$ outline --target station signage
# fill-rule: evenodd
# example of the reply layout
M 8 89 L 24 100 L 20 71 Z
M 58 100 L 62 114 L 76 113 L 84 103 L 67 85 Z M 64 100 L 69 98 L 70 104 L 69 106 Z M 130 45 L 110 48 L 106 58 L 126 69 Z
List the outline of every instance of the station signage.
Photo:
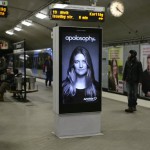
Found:
M 6 1 L 0 1 L 0 17 L 7 17 L 8 11 L 8 7 L 7 9 L 8 2 Z
M 7 11 L 8 13 L 7 7 L 8 6 L 0 6 L 0 17 L 7 17 Z
M 9 5 L 8 4 L 8 1 L 0 1 L 0 5 L 5 6 Z
M 72 5 L 68 5 L 70 6 L 62 9 L 58 8 L 50 8 L 50 19 L 55 20 L 64 20 L 79 21 L 96 22 L 104 22 L 105 18 L 105 8 L 103 7 L 98 7 L 94 8 L 93 6 L 84 6 Z
M 22 41 L 20 42 L 14 43 L 13 46 L 14 44 L 14 48 L 13 52 L 14 54 L 24 52 L 24 41 Z

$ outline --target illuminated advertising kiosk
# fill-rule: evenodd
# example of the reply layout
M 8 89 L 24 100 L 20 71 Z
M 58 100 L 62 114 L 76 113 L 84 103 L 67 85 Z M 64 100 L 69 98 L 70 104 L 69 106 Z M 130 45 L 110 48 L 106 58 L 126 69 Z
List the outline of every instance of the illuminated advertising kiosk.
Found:
M 53 37 L 54 59 L 54 77 L 53 102 L 53 107 L 55 115 L 55 134 L 60 137 L 73 136 L 83 136 L 96 135 L 100 133 L 100 123 L 101 101 L 101 64 L 102 42 L 102 29 L 98 28 L 89 28 L 67 27 L 55 27 L 53 30 Z M 77 129 L 79 125 L 80 126 L 79 130 Z M 74 119 L 76 120 L 74 124 Z

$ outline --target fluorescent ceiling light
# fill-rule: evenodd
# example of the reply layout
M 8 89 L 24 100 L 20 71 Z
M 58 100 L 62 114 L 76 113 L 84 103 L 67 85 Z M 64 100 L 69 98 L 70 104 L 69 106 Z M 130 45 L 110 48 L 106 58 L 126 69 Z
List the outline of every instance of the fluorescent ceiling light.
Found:
M 35 16 L 38 18 L 43 19 L 47 17 L 45 14 L 39 12 L 39 14 L 38 12 Z
M 7 30 L 6 33 L 10 35 L 13 35 L 14 33 L 14 31 L 12 30 Z
M 56 8 L 64 8 L 68 6 L 67 4 L 55 4 L 51 7 Z
M 25 20 L 21 22 L 23 24 L 27 26 L 31 26 L 32 25 L 32 21 L 30 20 Z
M 14 30 L 19 31 L 23 30 L 22 29 L 20 26 L 16 26 L 15 28 L 14 26 Z

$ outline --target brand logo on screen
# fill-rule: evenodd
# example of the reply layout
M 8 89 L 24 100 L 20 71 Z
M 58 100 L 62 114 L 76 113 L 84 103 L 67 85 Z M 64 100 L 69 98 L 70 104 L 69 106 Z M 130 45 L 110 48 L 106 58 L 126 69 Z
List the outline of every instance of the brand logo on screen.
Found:
M 84 98 L 83 100 L 87 102 L 92 102 L 97 100 L 97 97 L 92 97 L 94 98 L 90 97 L 92 98 Z
M 78 41 L 91 42 L 95 42 L 96 40 L 96 38 L 94 37 L 89 36 L 83 37 L 75 35 L 76 36 L 66 36 L 65 39 L 66 40 L 70 42 L 71 41 Z

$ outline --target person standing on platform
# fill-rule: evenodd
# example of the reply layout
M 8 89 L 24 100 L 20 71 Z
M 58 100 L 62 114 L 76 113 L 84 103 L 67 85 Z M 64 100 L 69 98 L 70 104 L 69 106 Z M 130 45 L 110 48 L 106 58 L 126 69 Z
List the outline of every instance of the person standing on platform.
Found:
M 1 84 L 3 79 L 4 79 L 7 67 L 7 65 L 6 60 L 4 56 L 1 56 L 0 59 L 0 84 Z
M 14 74 L 11 70 L 10 67 L 9 69 L 5 69 L 7 70 L 6 73 L 6 79 L 1 83 L 0 88 L 0 101 L 4 101 L 4 97 L 3 99 L 4 93 L 7 92 L 5 91 L 9 89 L 12 83 L 14 83 Z
M 46 87 L 49 81 L 49 86 L 51 86 L 52 79 L 53 69 L 53 62 L 50 55 L 49 57 L 48 55 L 48 57 L 44 64 L 44 71 L 46 74 L 46 78 L 45 83 Z
M 138 61 L 136 57 L 137 53 L 135 50 L 130 50 L 129 52 L 129 56 L 127 61 L 126 61 L 124 70 L 123 75 L 123 81 L 126 82 L 127 91 L 128 95 L 128 108 L 124 110 L 126 111 L 124 112 L 133 113 L 135 111 L 136 111 L 137 100 L 138 88 L 138 84 L 142 82 L 141 79 L 142 81 L 142 65 L 140 61 Z
M 0 58 L 0 75 L 6 73 L 7 65 L 6 60 L 4 56 L 3 56 L 1 57 Z

